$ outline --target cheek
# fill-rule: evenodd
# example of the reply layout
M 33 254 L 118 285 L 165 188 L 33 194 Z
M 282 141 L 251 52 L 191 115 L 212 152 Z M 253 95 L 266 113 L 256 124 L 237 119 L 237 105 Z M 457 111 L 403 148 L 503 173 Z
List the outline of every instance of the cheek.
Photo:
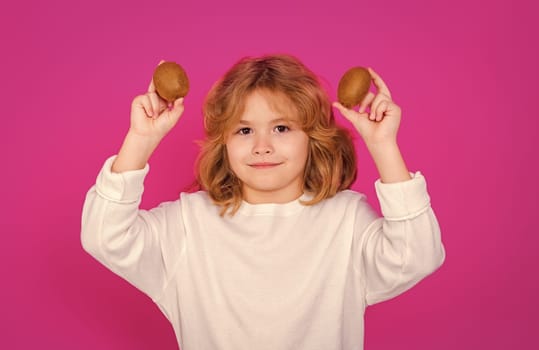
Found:
M 304 160 L 306 161 L 308 155 L 309 149 L 309 141 L 307 135 L 302 135 L 302 137 L 297 138 L 293 143 L 289 145 L 290 150 L 295 154 L 295 158 L 299 160 Z
M 237 142 L 232 141 L 228 141 L 226 145 L 226 150 L 229 161 L 231 164 L 231 166 L 234 166 L 234 163 L 237 162 L 245 157 L 245 151 L 246 147 L 242 147 L 242 145 Z

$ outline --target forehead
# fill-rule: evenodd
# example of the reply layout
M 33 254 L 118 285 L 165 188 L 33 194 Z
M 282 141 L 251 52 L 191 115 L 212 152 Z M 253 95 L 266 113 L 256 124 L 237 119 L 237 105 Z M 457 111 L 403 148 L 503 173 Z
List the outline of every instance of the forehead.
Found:
M 243 105 L 242 112 L 237 118 L 238 121 L 246 118 L 252 118 L 261 114 L 266 109 L 280 118 L 298 121 L 298 114 L 291 100 L 282 92 L 277 92 L 264 89 L 258 89 L 246 95 L 243 101 Z

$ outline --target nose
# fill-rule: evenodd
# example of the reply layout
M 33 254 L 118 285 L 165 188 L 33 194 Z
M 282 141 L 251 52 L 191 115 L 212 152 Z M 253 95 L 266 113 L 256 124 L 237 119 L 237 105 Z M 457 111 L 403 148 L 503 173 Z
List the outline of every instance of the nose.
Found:
M 253 154 L 258 155 L 268 155 L 272 153 L 273 153 L 273 147 L 270 141 L 267 136 L 263 135 L 258 135 L 260 136 L 256 137 L 255 142 L 253 148 Z

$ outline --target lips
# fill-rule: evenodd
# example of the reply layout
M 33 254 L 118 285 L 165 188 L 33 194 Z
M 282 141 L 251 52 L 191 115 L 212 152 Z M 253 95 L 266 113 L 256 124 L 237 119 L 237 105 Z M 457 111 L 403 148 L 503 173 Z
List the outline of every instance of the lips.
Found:
M 248 165 L 251 167 L 257 169 L 267 169 L 275 167 L 283 163 L 264 162 L 258 162 L 256 163 L 252 163 Z

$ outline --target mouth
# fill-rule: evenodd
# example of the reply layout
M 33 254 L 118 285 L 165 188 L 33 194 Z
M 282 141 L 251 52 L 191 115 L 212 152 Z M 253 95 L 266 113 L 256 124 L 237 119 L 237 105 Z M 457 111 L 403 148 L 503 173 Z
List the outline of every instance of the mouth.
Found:
M 283 163 L 260 162 L 258 163 L 253 163 L 248 165 L 251 167 L 257 169 L 268 169 L 273 168 L 278 166 Z

